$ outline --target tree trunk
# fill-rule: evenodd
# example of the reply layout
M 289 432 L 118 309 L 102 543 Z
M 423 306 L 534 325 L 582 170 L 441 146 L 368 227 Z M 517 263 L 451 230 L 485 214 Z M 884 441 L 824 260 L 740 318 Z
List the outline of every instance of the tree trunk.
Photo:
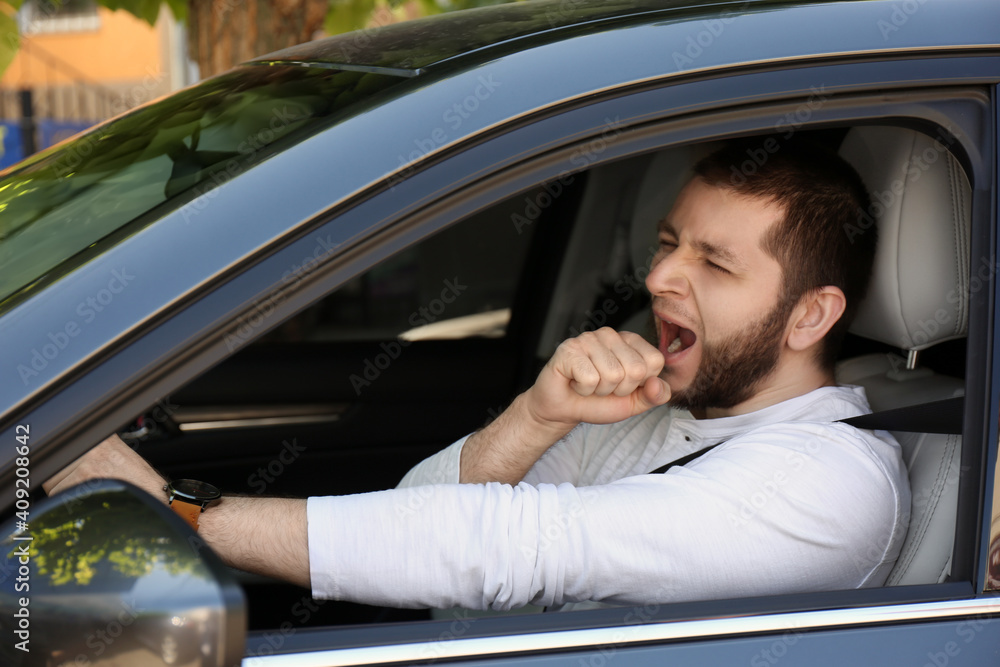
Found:
M 224 71 L 250 58 L 313 39 L 322 28 L 329 0 L 190 0 L 188 12 L 189 44 L 191 58 L 198 64 L 201 78 L 205 78 Z

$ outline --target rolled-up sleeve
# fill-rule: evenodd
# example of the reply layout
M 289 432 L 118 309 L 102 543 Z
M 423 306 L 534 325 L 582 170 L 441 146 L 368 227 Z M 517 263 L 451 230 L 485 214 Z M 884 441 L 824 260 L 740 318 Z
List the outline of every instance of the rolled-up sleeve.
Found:
M 838 454 L 797 451 L 804 435 L 829 439 L 830 431 L 807 433 L 795 429 L 785 434 L 769 433 L 771 441 L 730 444 L 698 462 L 663 475 L 637 475 L 599 486 L 471 484 L 440 483 L 344 497 L 309 498 L 308 506 L 310 566 L 314 596 L 404 607 L 453 607 L 507 609 L 527 604 L 552 605 L 587 600 L 634 604 L 872 586 L 871 574 L 898 553 L 900 504 L 897 490 L 881 468 L 863 455 L 863 445 L 845 456 L 843 440 L 831 442 Z M 873 558 L 863 555 L 873 542 L 887 545 Z M 787 448 L 772 440 L 792 442 Z

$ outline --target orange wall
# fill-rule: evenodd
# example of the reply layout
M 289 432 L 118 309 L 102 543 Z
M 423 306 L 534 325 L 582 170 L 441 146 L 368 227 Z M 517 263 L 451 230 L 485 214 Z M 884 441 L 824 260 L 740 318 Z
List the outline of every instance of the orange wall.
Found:
M 22 43 L 26 41 L 71 66 L 87 80 L 109 84 L 140 80 L 151 75 L 155 76 L 163 70 L 162 31 L 124 11 L 111 11 L 99 6 L 100 28 L 94 31 L 51 33 L 39 33 L 22 37 Z M 0 85 L 8 87 L 36 84 L 62 84 L 68 80 L 45 66 L 37 59 L 19 52 L 0 80 Z

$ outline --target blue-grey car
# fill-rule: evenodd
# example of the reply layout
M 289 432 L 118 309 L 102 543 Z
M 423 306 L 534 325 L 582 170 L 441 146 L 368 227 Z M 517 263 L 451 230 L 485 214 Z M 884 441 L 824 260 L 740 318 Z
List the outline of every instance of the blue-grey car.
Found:
M 1000 360 L 996 325 L 1000 3 L 965 0 L 881 0 L 861 1 L 536 0 L 471 10 L 342 35 L 273 53 L 125 114 L 0 172 L 0 505 L 0 663 L 15 665 L 250 665 L 264 667 L 386 664 L 669 665 L 996 665 L 1000 658 L 1000 489 L 996 485 Z M 830 146 L 856 167 L 872 194 L 871 210 L 844 234 L 880 233 L 874 282 L 840 356 L 838 378 L 865 387 L 876 414 L 869 427 L 893 430 L 904 449 L 912 490 L 909 533 L 885 587 L 555 613 L 487 615 L 458 610 L 408 610 L 315 600 L 303 589 L 229 569 L 161 502 L 122 482 L 99 481 L 47 499 L 42 481 L 115 431 L 169 477 L 209 481 L 225 493 L 311 496 L 389 489 L 417 462 L 487 422 L 529 384 L 561 339 L 603 326 L 645 331 L 653 230 L 697 159 L 728 138 L 761 137 L 733 177 L 752 172 L 783 147 L 806 139 Z M 770 490 L 764 485 L 743 508 L 751 516 Z

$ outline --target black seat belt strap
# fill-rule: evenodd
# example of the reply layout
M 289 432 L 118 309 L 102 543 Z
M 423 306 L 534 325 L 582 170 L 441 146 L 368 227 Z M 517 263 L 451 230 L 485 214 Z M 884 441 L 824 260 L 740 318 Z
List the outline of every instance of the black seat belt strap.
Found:
M 964 409 L 964 397 L 960 396 L 952 398 L 882 411 L 840 420 L 840 422 L 862 429 L 961 435 Z
M 709 451 L 722 444 L 722 442 L 709 446 L 679 458 L 664 465 L 650 472 L 649 474 L 657 474 L 664 473 L 671 468 L 677 466 L 683 466 L 698 458 Z
M 861 429 L 961 435 L 964 409 L 964 397 L 960 396 L 952 398 L 877 412 L 839 420 L 839 422 Z M 724 443 L 720 442 L 689 454 L 668 463 L 654 470 L 650 474 L 664 473 L 672 467 L 685 465 Z

